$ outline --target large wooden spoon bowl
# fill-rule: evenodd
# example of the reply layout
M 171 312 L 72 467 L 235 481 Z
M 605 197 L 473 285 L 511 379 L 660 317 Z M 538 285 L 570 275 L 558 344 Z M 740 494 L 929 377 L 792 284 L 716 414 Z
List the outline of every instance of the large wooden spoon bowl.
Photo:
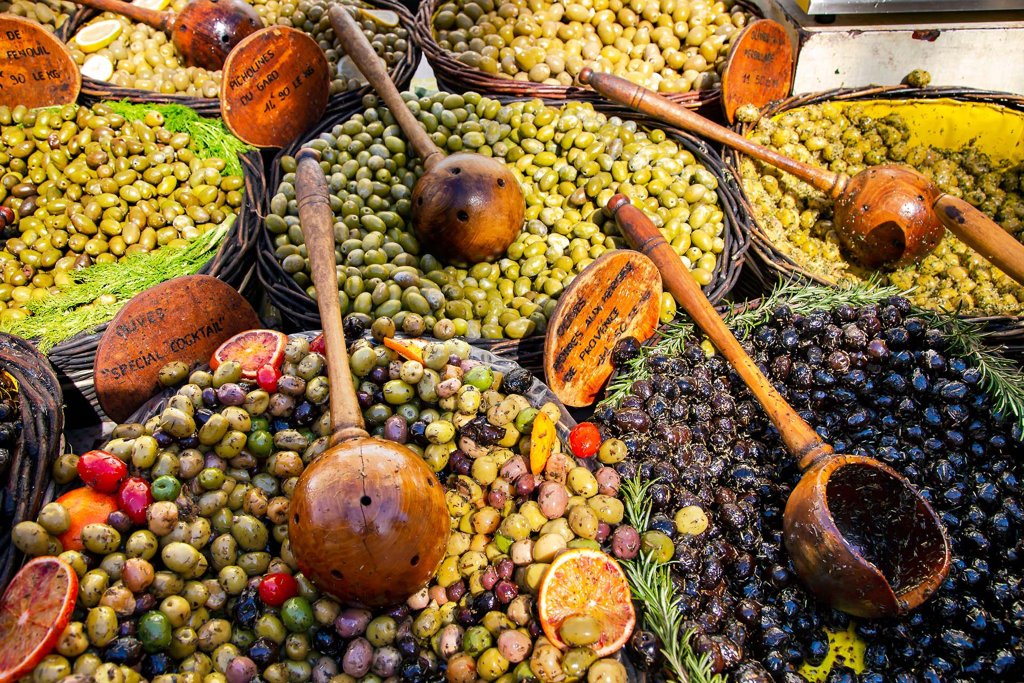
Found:
M 174 46 L 188 66 L 195 66 L 214 71 L 221 69 L 231 49 L 247 36 L 263 27 L 263 22 L 252 6 L 242 0 L 191 0 L 178 14 L 150 9 L 119 0 L 72 0 L 78 4 L 104 11 L 112 12 L 160 30 L 170 35 Z
M 413 188 L 412 203 L 413 227 L 424 250 L 451 264 L 463 266 L 501 258 L 521 231 L 525 212 L 525 200 L 517 179 L 500 160 L 469 152 L 459 152 L 446 157 L 412 114 L 366 38 L 344 6 L 335 5 L 328 11 L 335 31 L 349 56 L 384 102 L 424 165 L 425 171 Z
M 332 446 L 312 462 L 299 477 L 290 504 L 288 518 L 290 546 L 300 569 L 322 590 L 346 602 L 370 606 L 398 604 L 428 583 L 443 559 L 451 526 L 442 485 L 420 456 L 401 444 L 371 437 L 365 431 L 350 372 L 338 296 L 333 230 L 334 218 L 329 202 L 327 184 L 316 151 L 307 148 L 297 154 L 296 195 L 301 226 L 307 247 L 327 347 Z
M 937 514 L 909 481 L 879 461 L 864 456 L 838 455 L 783 398 L 732 334 L 654 224 L 622 194 L 610 198 L 608 206 L 628 244 L 650 257 L 661 271 L 665 288 L 671 292 L 740 376 L 772 422 L 790 453 L 796 458 L 804 474 L 788 500 L 783 519 L 785 543 L 800 578 L 822 600 L 853 615 L 870 618 L 897 616 L 917 607 L 935 592 L 949 572 L 950 546 Z

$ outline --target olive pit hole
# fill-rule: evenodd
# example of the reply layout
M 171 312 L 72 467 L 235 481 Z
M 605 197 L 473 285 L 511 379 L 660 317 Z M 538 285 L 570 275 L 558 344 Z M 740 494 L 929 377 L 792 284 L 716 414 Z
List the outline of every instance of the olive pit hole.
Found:
M 342 573 L 339 570 L 335 569 L 331 569 L 330 574 L 335 578 L 341 580 L 343 577 Z
M 453 175 L 457 175 L 461 173 L 461 168 L 459 167 L 454 167 L 454 168 L 450 170 Z
M 372 503 L 372 499 L 371 497 L 367 495 L 363 495 L 360 500 L 361 504 L 364 506 L 368 506 Z
M 467 222 L 469 218 L 468 213 L 464 210 L 460 210 L 457 214 L 457 219 L 463 222 Z
M 300 515 L 297 513 L 293 515 L 293 523 L 298 524 L 299 524 L 300 520 Z
M 497 181 L 498 186 L 504 188 L 506 183 L 504 179 L 502 178 L 498 178 Z

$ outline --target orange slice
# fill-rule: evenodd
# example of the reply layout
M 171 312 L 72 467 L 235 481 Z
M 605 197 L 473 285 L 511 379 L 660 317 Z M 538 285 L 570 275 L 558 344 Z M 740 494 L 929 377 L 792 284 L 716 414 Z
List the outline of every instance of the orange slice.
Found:
M 70 524 L 69 529 L 58 537 L 64 550 L 82 550 L 84 546 L 81 539 L 81 531 L 87 524 L 106 523 L 110 513 L 118 509 L 117 500 L 114 496 L 98 492 L 88 487 L 82 487 L 70 491 L 57 499 L 58 503 L 65 507 L 70 517 Z
M 600 637 L 592 646 L 598 657 L 610 656 L 622 648 L 630 637 L 637 621 L 627 579 L 618 563 L 611 557 L 603 552 L 587 549 L 576 549 L 564 552 L 552 562 L 540 584 L 537 605 L 540 622 L 545 636 L 558 647 L 566 650 L 569 646 L 559 637 L 559 629 L 565 620 L 574 616 L 588 616 L 597 620 L 601 627 Z
M 27 675 L 48 654 L 53 650 L 67 625 L 76 602 L 78 579 L 71 567 L 54 557 L 39 557 L 28 562 L 15 576 L 0 599 L 0 683 L 11 683 Z
M 287 338 L 283 333 L 267 329 L 255 329 L 239 333 L 223 343 L 214 353 L 210 363 L 212 369 L 216 370 L 221 363 L 234 360 L 241 365 L 243 378 L 255 381 L 259 369 L 268 363 L 279 369 L 283 361 Z

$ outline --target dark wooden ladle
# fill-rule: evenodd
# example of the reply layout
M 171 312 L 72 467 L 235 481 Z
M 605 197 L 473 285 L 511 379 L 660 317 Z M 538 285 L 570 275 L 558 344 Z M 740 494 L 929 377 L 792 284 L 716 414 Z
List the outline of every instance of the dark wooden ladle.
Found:
M 923 175 L 906 167 L 883 165 L 867 168 L 852 178 L 801 162 L 764 147 L 673 102 L 648 89 L 611 74 L 599 73 L 587 67 L 580 72 L 580 80 L 607 98 L 686 130 L 711 139 L 792 174 L 828 195 L 834 202 L 834 218 L 840 240 L 847 253 L 860 264 L 873 269 L 904 266 L 922 259 L 939 244 L 947 229 L 1018 283 L 1024 284 L 1024 246 L 983 213 L 963 200 L 942 192 Z
M 469 152 L 457 152 L 446 157 L 412 114 L 382 65 L 379 58 L 350 14 L 343 6 L 333 5 L 329 11 L 331 22 L 346 52 L 384 102 L 427 169 L 414 186 L 412 197 L 412 216 L 414 229 L 425 250 L 452 264 L 463 265 L 495 260 L 503 255 L 522 229 L 525 201 L 518 181 L 503 163 L 496 159 Z
M 732 334 L 655 225 L 623 195 L 615 195 L 607 204 L 623 235 L 633 247 L 650 257 L 661 271 L 663 283 L 734 368 L 761 405 L 805 473 L 790 495 L 783 517 L 785 545 L 802 580 L 822 600 L 847 613 L 866 618 L 896 616 L 920 606 L 940 585 L 950 569 L 950 546 L 938 516 L 917 490 L 903 477 L 874 458 L 836 454 L 780 395 Z
M 398 443 L 368 436 L 354 390 L 337 292 L 333 229 L 334 216 L 329 204 L 327 183 L 316 150 L 304 149 L 297 154 L 296 192 L 300 221 L 308 251 L 327 350 L 331 429 L 330 448 L 309 464 L 300 476 L 291 500 L 288 517 L 290 545 L 299 567 L 322 590 L 346 602 L 370 606 L 399 604 L 429 582 L 444 557 L 451 525 L 442 485 L 420 456 Z
M 220 70 L 231 49 L 247 36 L 263 27 L 263 22 L 252 6 L 242 0 L 192 0 L 178 13 L 154 10 L 118 0 L 71 0 L 78 4 L 102 11 L 112 12 L 170 34 L 175 49 L 181 54 L 187 66 L 194 66 L 213 71 Z

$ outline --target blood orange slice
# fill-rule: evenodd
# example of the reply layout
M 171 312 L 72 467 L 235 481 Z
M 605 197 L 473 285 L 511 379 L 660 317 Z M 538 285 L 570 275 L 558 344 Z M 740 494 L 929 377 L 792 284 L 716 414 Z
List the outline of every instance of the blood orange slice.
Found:
M 564 649 L 569 648 L 559 635 L 559 629 L 565 620 L 574 616 L 588 616 L 596 619 L 600 626 L 600 637 L 592 646 L 599 658 L 613 654 L 623 647 L 631 635 L 637 621 L 627 579 L 618 563 L 604 552 L 586 549 L 577 549 L 564 552 L 553 561 L 540 584 L 538 599 L 538 613 L 545 636 L 557 647 Z
M 285 347 L 287 343 L 287 336 L 277 331 L 265 329 L 255 329 L 239 333 L 223 343 L 213 355 L 210 362 L 211 368 L 215 370 L 222 362 L 235 361 L 241 365 L 243 378 L 256 380 L 259 369 L 265 365 L 272 365 L 276 368 L 280 368 L 283 361 Z
M 16 575 L 0 599 L 0 683 L 11 683 L 26 675 L 55 647 L 67 624 L 75 605 L 78 588 L 78 579 L 71 567 L 54 557 L 40 557 L 30 561 Z
M 58 503 L 65 507 L 70 517 L 70 527 L 58 539 L 65 550 L 82 550 L 84 546 L 81 540 L 81 531 L 87 524 L 106 523 L 110 513 L 118 509 L 118 504 L 115 496 L 102 493 L 87 487 L 82 487 L 70 491 L 57 499 Z

